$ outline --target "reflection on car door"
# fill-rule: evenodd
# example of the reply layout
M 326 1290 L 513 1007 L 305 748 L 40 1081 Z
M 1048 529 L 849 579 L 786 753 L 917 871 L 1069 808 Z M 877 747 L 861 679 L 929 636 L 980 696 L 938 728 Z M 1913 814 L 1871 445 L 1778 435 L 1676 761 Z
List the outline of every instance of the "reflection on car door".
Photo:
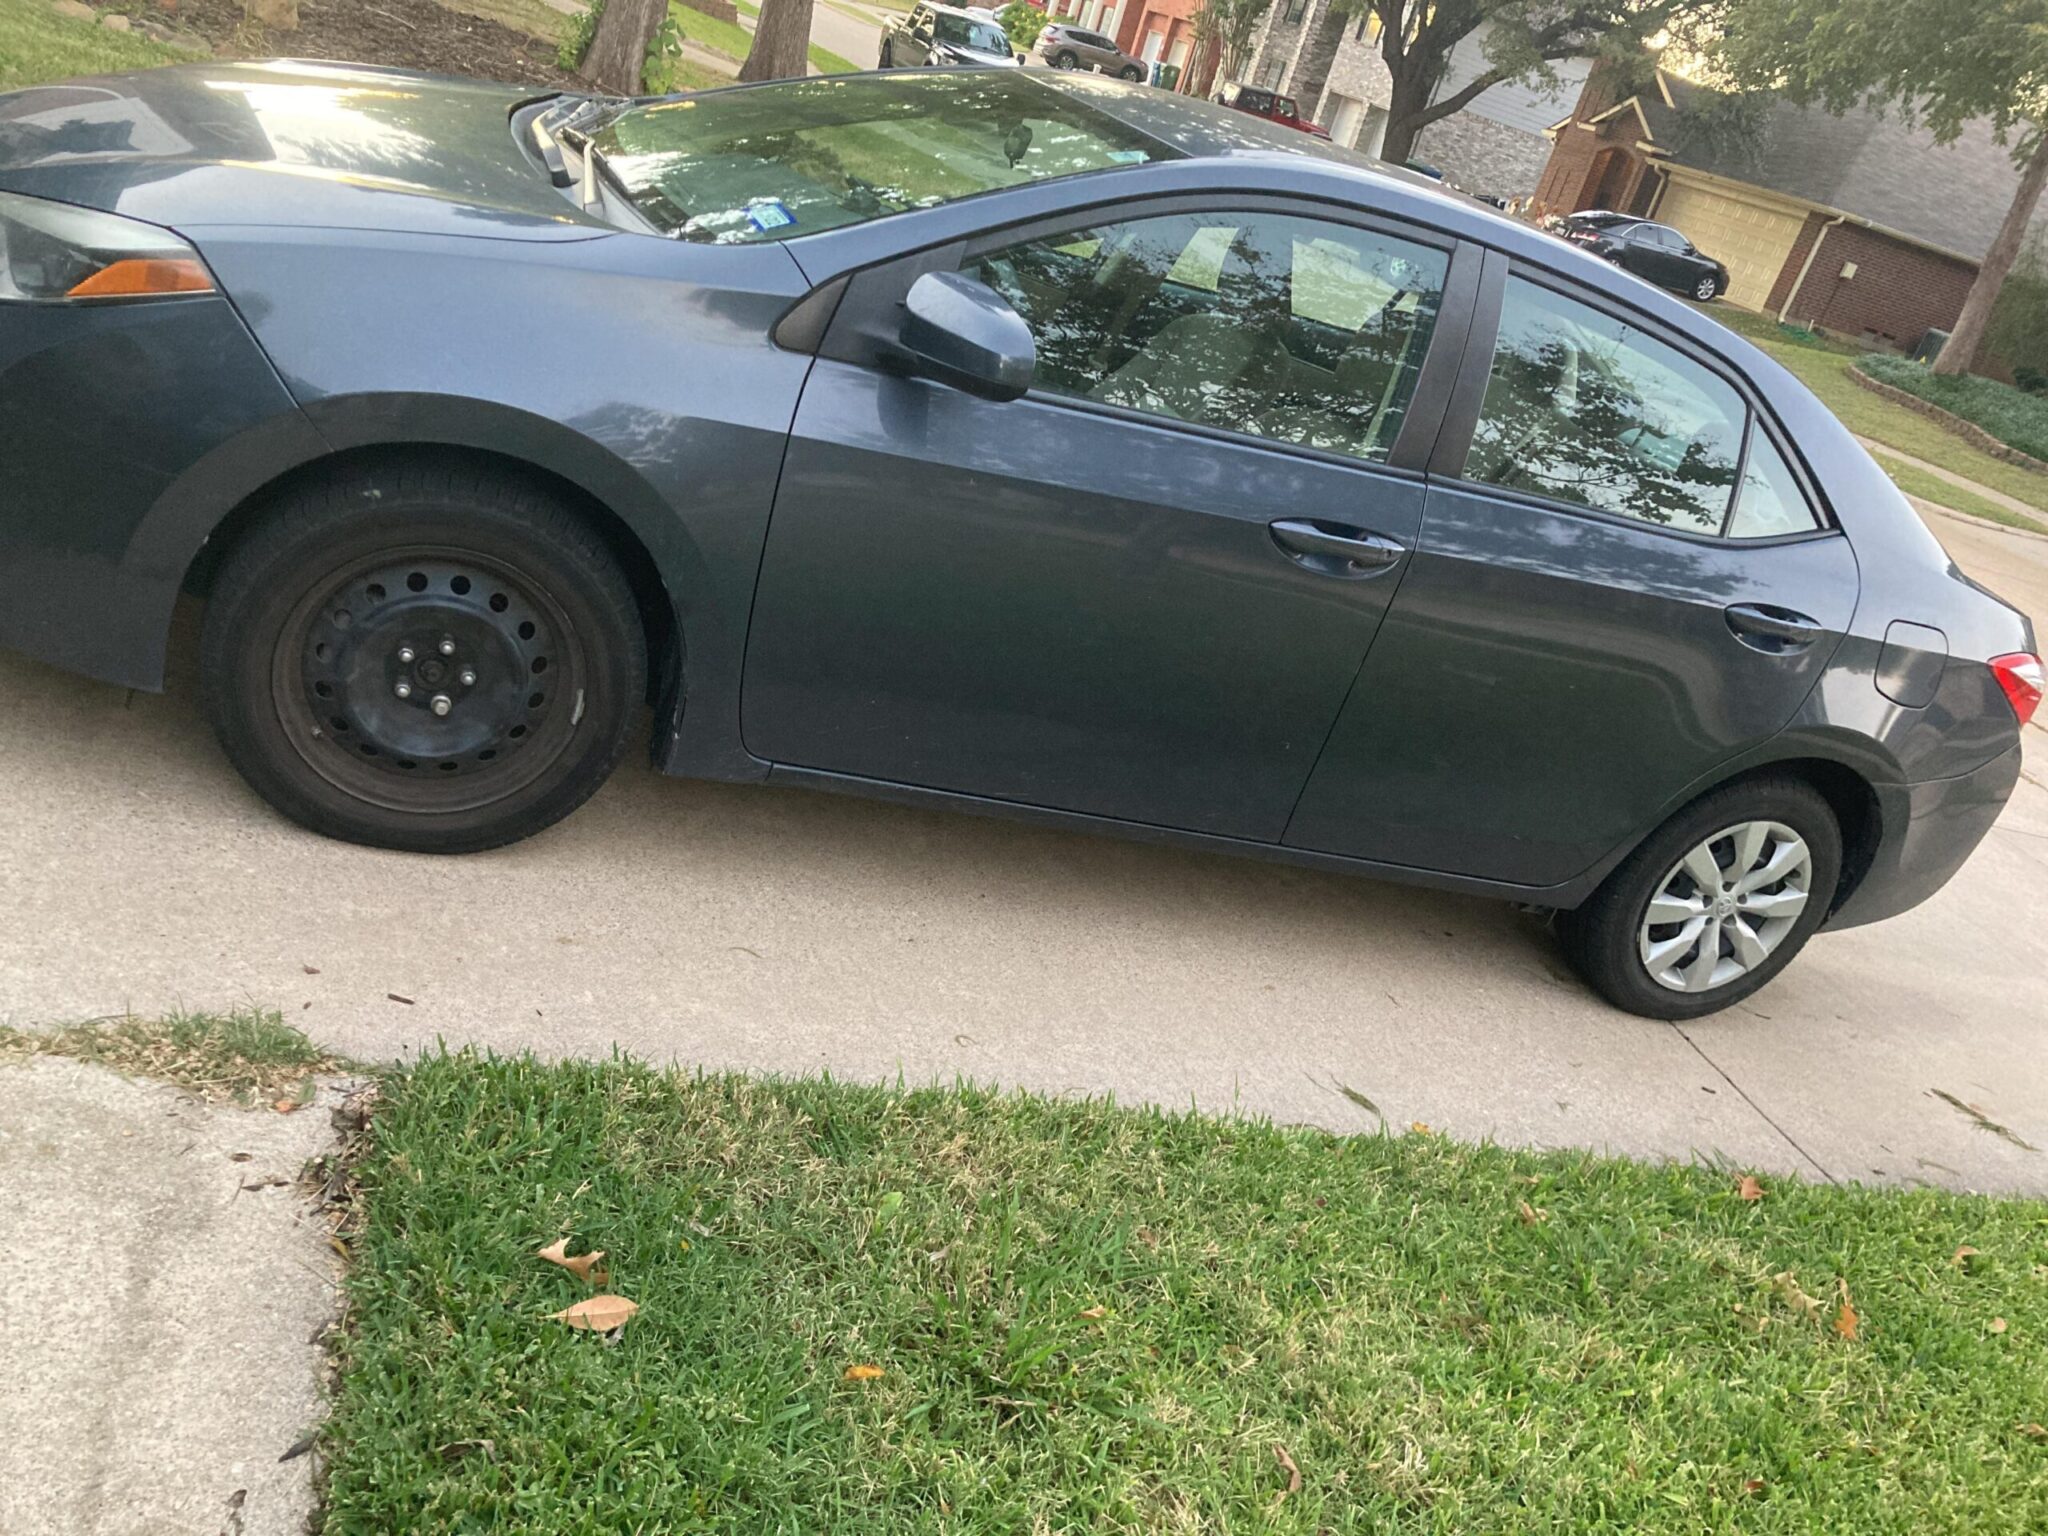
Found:
M 1423 543 L 1284 839 L 1290 845 L 1536 887 L 1569 880 L 1655 820 L 1670 800 L 1730 757 L 1767 740 L 1788 722 L 1817 681 L 1856 606 L 1857 570 L 1846 540 L 1826 529 L 1784 456 L 1731 384 L 1679 347 L 1548 286 L 1508 277 L 1495 349 L 1475 330 L 1468 367 L 1489 368 L 1468 458 L 1460 454 L 1458 418 L 1447 420 L 1435 467 L 1464 475 L 1431 486 Z
M 1449 273 L 1449 253 L 1423 243 L 1264 209 L 1190 212 L 1003 238 L 966 249 L 962 265 L 1019 309 L 1038 341 L 1038 382 L 1026 398 L 999 404 L 876 366 L 916 264 L 862 274 L 843 300 L 799 405 L 763 560 L 744 673 L 743 732 L 750 752 L 782 764 L 1243 838 L 1277 841 L 1379 623 L 1419 529 L 1431 416 L 1402 434 Z

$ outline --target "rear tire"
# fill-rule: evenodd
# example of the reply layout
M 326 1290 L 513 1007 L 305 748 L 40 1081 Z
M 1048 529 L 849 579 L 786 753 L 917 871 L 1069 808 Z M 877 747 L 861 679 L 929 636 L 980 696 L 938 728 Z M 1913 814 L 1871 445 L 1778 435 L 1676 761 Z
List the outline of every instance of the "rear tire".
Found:
M 892 49 L 888 40 L 884 39 L 880 48 L 877 69 L 889 69 L 894 67 Z
M 1808 783 L 1791 777 L 1761 777 L 1726 786 L 1699 799 L 1649 836 L 1577 910 L 1561 914 L 1560 932 L 1567 956 L 1588 984 L 1616 1007 L 1648 1018 L 1683 1021 L 1719 1011 L 1760 990 L 1792 961 L 1825 918 L 1838 882 L 1842 853 L 1841 832 L 1828 802 Z
M 352 472 L 288 492 L 222 563 L 209 598 L 200 653 L 205 706 L 225 753 L 254 789 L 287 817 L 326 835 L 379 847 L 433 853 L 471 852 L 520 840 L 566 816 L 600 787 L 622 756 L 647 680 L 646 642 L 630 587 L 595 533 L 550 497 L 515 477 L 454 464 Z
M 1078 56 L 1070 50 L 1063 50 L 1056 54 L 1052 62 L 1054 69 L 1073 70 L 1078 67 Z
M 1135 66 L 1127 66 L 1120 73 L 1123 79 L 1134 83 L 1139 82 L 1144 78 L 1143 71 Z

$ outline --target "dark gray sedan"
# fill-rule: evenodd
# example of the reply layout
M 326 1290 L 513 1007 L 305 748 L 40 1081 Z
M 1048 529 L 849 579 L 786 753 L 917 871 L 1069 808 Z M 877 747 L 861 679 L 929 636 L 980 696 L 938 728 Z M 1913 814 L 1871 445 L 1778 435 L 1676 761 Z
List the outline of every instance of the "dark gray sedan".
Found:
M 532 97 L 514 88 L 320 64 L 205 64 L 0 95 L 0 642 L 93 677 L 155 689 L 179 591 L 206 598 L 200 682 L 222 745 L 262 796 L 312 829 L 385 847 L 457 853 L 521 839 L 570 812 L 606 779 L 652 701 L 654 759 L 671 774 L 782 782 L 1011 814 L 1512 898 L 1556 909 L 1573 959 L 1608 999 L 1654 1017 L 1702 1015 L 1755 991 L 1819 929 L 1889 917 L 1937 891 L 1999 814 L 2043 680 L 2026 620 L 1961 576 L 1857 442 L 1791 376 L 1731 334 L 1585 255 L 1426 183 L 1226 109 L 1085 75 L 949 70 L 822 78 L 652 101 Z

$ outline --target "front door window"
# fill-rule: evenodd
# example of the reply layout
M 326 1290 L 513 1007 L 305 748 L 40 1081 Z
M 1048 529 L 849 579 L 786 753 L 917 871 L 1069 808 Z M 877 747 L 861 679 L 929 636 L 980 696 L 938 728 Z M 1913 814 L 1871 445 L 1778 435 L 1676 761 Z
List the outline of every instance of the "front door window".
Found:
M 1404 415 L 1437 314 L 1448 263 L 1443 252 L 1391 236 L 1292 215 L 1223 212 L 1164 216 L 1067 232 L 999 249 L 970 261 L 969 271 L 1004 296 L 1031 327 L 1038 346 L 1038 390 L 1378 462 L 1388 455 Z

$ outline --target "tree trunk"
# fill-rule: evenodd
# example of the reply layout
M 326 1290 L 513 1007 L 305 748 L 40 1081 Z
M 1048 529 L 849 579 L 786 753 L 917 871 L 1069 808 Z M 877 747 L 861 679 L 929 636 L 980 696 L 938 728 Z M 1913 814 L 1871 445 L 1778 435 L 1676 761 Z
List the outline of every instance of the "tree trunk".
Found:
M 1429 81 L 1425 75 L 1404 68 L 1389 71 L 1392 75 L 1387 109 L 1388 117 L 1379 154 L 1381 161 L 1398 165 L 1412 158 L 1416 140 L 1424 124 L 1417 120 L 1427 108 L 1430 91 Z
M 668 0 L 608 0 L 579 71 L 581 78 L 602 90 L 619 95 L 640 95 L 647 51 L 667 11 Z
M 2048 129 L 2035 129 L 2041 137 L 2024 167 L 2011 205 L 1969 291 L 1953 331 L 1933 365 L 1936 374 L 1964 374 L 1975 364 L 1998 294 L 2017 257 L 2026 230 L 2048 181 Z
M 814 0 L 763 0 L 750 52 L 737 77 L 742 82 L 803 77 L 808 71 L 808 51 Z

